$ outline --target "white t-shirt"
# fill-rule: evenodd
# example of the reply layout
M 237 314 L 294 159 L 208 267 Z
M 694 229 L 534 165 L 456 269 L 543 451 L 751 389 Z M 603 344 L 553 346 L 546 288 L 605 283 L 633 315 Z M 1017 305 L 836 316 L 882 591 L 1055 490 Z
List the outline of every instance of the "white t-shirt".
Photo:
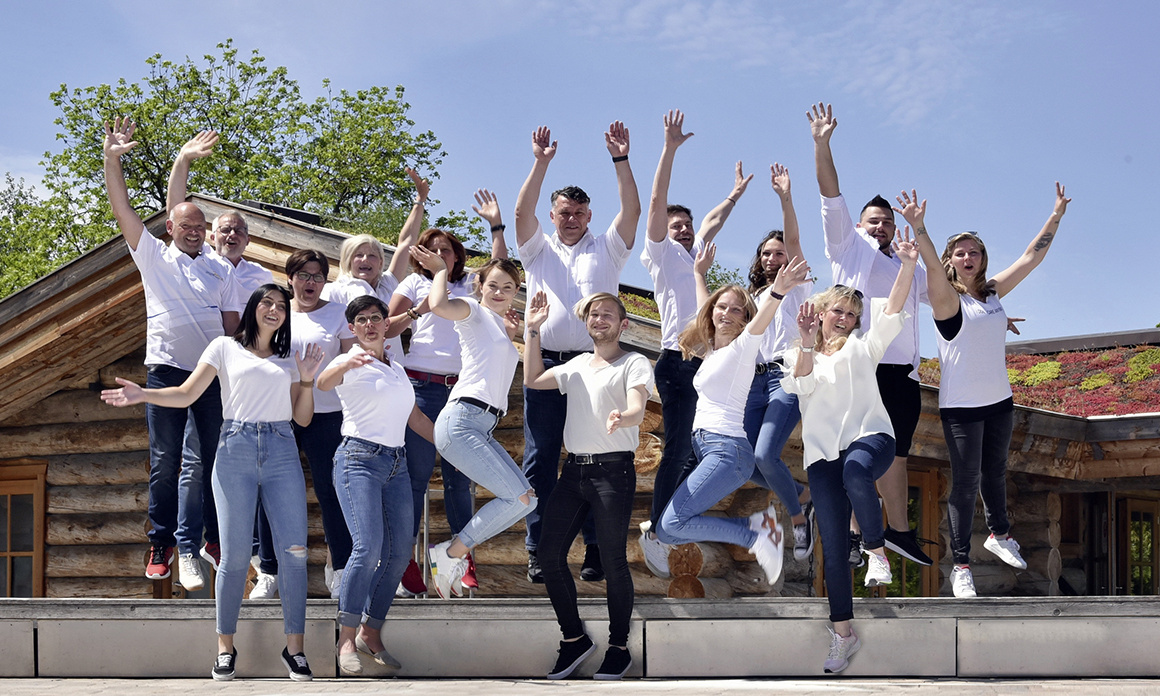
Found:
M 449 395 L 450 400 L 466 397 L 477 399 L 506 413 L 508 405 L 508 396 L 519 357 L 518 351 L 509 338 L 502 317 L 481 305 L 472 297 L 461 298 L 469 307 L 469 315 L 464 319 L 455 321 L 454 326 L 460 340 L 462 368 L 458 382 L 454 385 Z
M 597 367 L 593 365 L 594 354 L 586 353 L 552 369 L 559 391 L 567 396 L 568 407 L 564 430 L 564 443 L 567 450 L 574 454 L 594 454 L 614 452 L 635 451 L 639 443 L 639 426 L 621 427 L 611 434 L 607 434 L 607 419 L 612 410 L 625 411 L 628 407 L 627 393 L 635 387 L 644 386 L 647 391 L 651 391 L 654 383 L 652 368 L 645 356 L 628 351 L 614 362 Z
M 691 251 L 686 251 L 681 244 L 666 236 L 664 240 L 657 242 L 647 239 L 640 259 L 654 281 L 655 297 L 661 319 L 661 345 L 663 349 L 678 350 L 679 333 L 695 318 L 698 309 L 694 271 L 695 255 L 705 246 L 703 237 L 696 237 Z
M 202 353 L 213 339 L 224 335 L 222 312 L 229 311 L 243 312 L 247 298 L 234 276 L 232 264 L 210 253 L 210 247 L 204 244 L 197 257 L 191 257 L 172 245 L 166 245 L 143 228 L 136 250 L 130 249 L 130 254 L 141 275 L 146 301 L 147 326 L 146 365 L 167 365 L 190 371 L 194 369 Z
M 1005 400 L 1013 396 L 1006 366 L 1005 344 L 1007 327 L 1007 317 L 997 295 L 990 295 L 984 303 L 969 295 L 964 294 L 959 296 L 962 313 L 962 324 L 957 335 L 948 342 L 936 329 L 941 371 L 939 391 L 939 408 L 964 408 L 988 406 Z
M 879 251 L 878 243 L 860 228 L 855 226 L 843 196 L 832 198 L 822 197 L 822 216 L 826 245 L 826 255 L 831 261 L 834 283 L 852 287 L 862 292 L 867 299 L 888 298 L 902 263 L 896 255 L 888 256 Z M 929 304 L 925 270 L 918 265 L 902 312 L 909 318 L 904 323 L 898 337 L 889 347 L 882 359 L 883 364 L 912 365 L 911 378 L 918 381 L 919 341 L 917 320 L 919 301 Z M 874 319 L 870 313 L 864 311 L 861 321 L 862 331 L 868 331 Z
M 291 357 L 295 351 L 304 356 L 306 345 L 317 344 L 324 352 L 323 360 L 329 360 L 341 353 L 341 340 L 355 338 L 345 317 L 345 305 L 334 302 L 328 302 L 311 312 L 290 311 L 291 329 Z M 314 386 L 314 413 L 329 413 L 341 410 L 341 404 L 336 393 L 321 390 Z
M 877 367 L 888 347 L 899 333 L 907 317 L 904 313 L 886 316 L 885 311 L 887 298 L 873 298 L 870 303 L 870 313 L 874 318 L 869 329 L 863 335 L 851 335 L 841 349 L 829 356 L 816 352 L 813 356 L 814 367 L 809 375 L 793 377 L 799 350 L 790 351 L 785 354 L 786 368 L 781 384 L 786 392 L 799 395 L 804 451 L 804 466 L 823 460 L 829 461 L 837 459 L 840 453 L 857 439 L 876 433 L 894 434 L 889 415 L 883 405 L 876 378 Z
M 550 308 L 549 315 L 541 330 L 543 349 L 553 351 L 592 351 L 592 341 L 583 322 L 572 313 L 574 305 L 588 295 L 598 292 L 618 294 L 620 274 L 631 252 L 613 225 L 603 235 L 596 236 L 590 230 L 573 246 L 566 246 L 555 232 L 549 236 L 540 227 L 518 250 L 527 275 L 527 297 L 532 297 L 541 290 L 546 293 Z
M 814 286 L 811 280 L 790 290 L 781 302 L 770 325 L 764 333 L 758 355 L 758 362 L 768 363 L 782 357 L 800 336 L 797 327 L 797 314 L 801 305 L 812 295 Z M 772 289 L 772 285 L 759 293 L 755 300 L 759 307 Z
M 763 337 L 743 329 L 740 335 L 727 346 L 709 353 L 694 376 L 693 383 L 698 395 L 693 428 L 733 437 L 746 438 L 743 424 L 745 407 L 754 376 L 754 368 Z
M 214 339 L 202 354 L 199 362 L 209 364 L 217 370 L 220 383 L 224 419 L 249 423 L 290 421 L 292 417 L 291 385 L 300 379 L 294 357 L 281 358 L 277 357 L 259 358 L 231 337 L 222 336 Z
M 457 375 L 460 371 L 461 365 L 459 339 L 452 321 L 437 316 L 432 312 L 427 312 L 412 324 L 412 332 L 407 357 L 407 366 L 413 370 L 442 375 Z M 405 297 L 417 308 L 430 292 L 432 281 L 419 273 L 412 273 L 400 283 L 394 294 Z M 454 298 L 471 296 L 473 274 L 468 273 L 459 281 L 449 285 L 450 296 Z
M 359 438 L 390 447 L 403 447 L 407 423 L 415 402 L 414 390 L 402 366 L 393 360 L 389 365 L 376 359 L 370 364 L 345 372 L 341 383 L 334 389 L 342 405 L 343 419 L 341 431 L 344 436 Z M 331 361 L 329 367 L 346 363 L 352 357 L 366 352 L 356 344 L 350 350 Z
M 384 304 L 389 306 L 389 301 L 399 282 L 391 273 L 383 273 L 376 288 L 372 289 L 366 281 L 348 276 L 341 276 L 333 282 L 328 282 L 320 295 L 321 299 L 341 305 L 345 309 L 351 301 L 360 296 L 371 295 L 378 297 Z M 406 365 L 401 338 L 397 337 L 386 340 L 386 349 L 390 351 L 392 363 L 396 361 Z

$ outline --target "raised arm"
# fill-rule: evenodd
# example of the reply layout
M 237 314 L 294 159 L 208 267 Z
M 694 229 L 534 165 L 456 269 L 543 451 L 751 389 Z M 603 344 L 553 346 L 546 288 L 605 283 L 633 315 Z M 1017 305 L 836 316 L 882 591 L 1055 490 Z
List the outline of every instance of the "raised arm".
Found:
M 181 385 L 162 388 L 143 388 L 132 382 L 118 377 L 114 379 L 122 387 L 115 389 L 103 390 L 100 395 L 101 400 L 112 406 L 122 407 L 144 403 L 173 408 L 186 408 L 200 397 L 217 376 L 217 370 L 207 363 L 199 362 L 192 373 Z
M 679 110 L 670 110 L 663 118 L 664 143 L 654 179 L 648 214 L 646 221 L 646 235 L 651 242 L 663 242 L 667 236 L 668 216 L 667 211 L 669 190 L 673 162 L 675 158 L 676 150 L 694 133 L 683 133 L 683 113 Z
M 628 159 L 630 146 L 629 131 L 622 122 L 616 121 L 609 125 L 609 130 L 605 132 L 606 147 L 613 160 L 616 173 L 620 205 L 620 209 L 614 220 L 613 225 L 628 249 L 633 249 L 641 208 L 638 189 Z
M 716 249 L 715 244 L 709 243 L 702 248 L 697 254 L 694 260 L 694 275 L 696 290 L 697 304 L 698 308 L 702 307 L 708 300 L 711 293 L 708 288 L 706 278 L 708 272 L 714 263 Z
M 501 212 L 495 195 L 486 189 L 479 189 L 475 194 L 476 205 L 472 205 L 472 210 L 488 223 L 492 237 L 491 258 L 503 259 L 510 258 L 504 237 L 505 226 L 502 222 Z
M 459 298 L 449 298 L 448 293 L 448 270 L 442 258 L 437 254 L 421 246 L 414 246 L 411 253 L 420 265 L 433 273 L 432 284 L 427 299 L 431 311 L 439 317 L 454 321 L 465 319 L 470 315 L 470 307 L 465 301 Z
M 523 367 L 525 387 L 538 390 L 559 389 L 552 369 L 545 370 L 542 357 L 541 346 L 540 329 L 548 317 L 549 305 L 546 295 L 543 291 L 539 291 L 529 301 L 525 315 L 526 327 Z
M 299 382 L 291 385 L 292 418 L 300 426 L 305 427 L 309 425 L 312 419 L 314 408 L 313 388 L 316 375 L 325 356 L 321 347 L 312 343 L 305 346 L 305 355 L 295 351 L 294 356 L 299 374 Z
M 901 263 L 897 276 L 890 292 L 884 312 L 885 315 L 895 315 L 902 311 L 911 290 L 919 253 L 913 241 L 910 237 L 910 230 L 907 226 L 902 232 L 895 231 L 897 239 L 894 249 Z
M 816 173 L 820 193 L 823 197 L 832 198 L 840 195 L 838 177 L 830 146 L 830 139 L 838 121 L 832 116 L 832 105 L 824 104 L 820 102 L 806 115 L 809 121 L 814 142 Z
M 791 182 L 788 169 L 778 163 L 774 163 L 771 167 L 771 185 L 774 191 L 778 195 L 783 211 L 783 242 L 788 258 L 804 259 L 804 254 L 801 246 L 798 222 L 791 194 Z
M 187 182 L 192 162 L 210 155 L 219 138 L 217 131 L 201 131 L 182 146 L 173 165 L 168 182 L 166 205 L 166 211 L 170 212 L 187 197 Z
M 330 365 L 316 377 L 316 386 L 323 391 L 331 391 L 341 383 L 345 374 L 350 371 L 370 364 L 374 362 L 374 356 L 369 353 L 359 353 L 348 358 L 339 363 Z
M 108 199 L 119 228 L 129 246 L 136 252 L 144 227 L 143 222 L 131 205 L 122 167 L 120 157 L 133 149 L 138 143 L 132 139 L 136 126 L 127 116 L 104 124 L 105 133 L 103 147 L 104 172 Z
M 747 332 L 756 335 L 764 333 L 769 326 L 786 293 L 806 281 L 810 270 L 805 260 L 795 256 L 779 272 L 771 290 L 762 301 L 757 312 L 746 327 Z
M 405 168 L 406 172 L 416 187 L 416 194 L 412 208 L 400 232 L 395 251 L 388 267 L 387 272 L 401 282 L 407 276 L 411 251 L 420 233 L 424 218 L 425 204 L 429 193 L 430 183 L 421 178 L 416 171 L 410 168 Z
M 706 243 L 712 241 L 723 226 L 752 179 L 753 173 L 747 176 L 743 175 L 742 161 L 738 161 L 735 166 L 735 183 L 729 195 L 705 216 L 697 233 L 698 237 L 704 239 Z
M 1065 188 L 1056 181 L 1056 197 L 1052 213 L 1038 235 L 1034 238 L 1020 258 L 1007 268 L 993 276 L 994 285 L 1000 299 L 1016 287 L 1033 270 L 1042 262 L 1057 232 L 1061 220 L 1071 199 L 1065 196 Z
M 926 229 L 924 219 L 927 201 L 923 199 L 920 204 L 915 189 L 908 193 L 904 190 L 896 199 L 901 207 L 894 207 L 895 211 L 901 214 L 914 231 L 915 236 L 914 240 L 927 271 L 927 291 L 934 318 L 941 321 L 952 317 L 960 310 L 960 302 L 958 294 L 949 281 L 939 255 L 933 244 Z
M 535 213 L 542 186 L 550 161 L 556 155 L 557 141 L 551 140 L 550 130 L 545 126 L 541 126 L 533 133 L 532 141 L 534 160 L 532 169 L 520 190 L 516 200 L 515 217 L 517 247 L 523 246 L 537 230 L 539 223 Z

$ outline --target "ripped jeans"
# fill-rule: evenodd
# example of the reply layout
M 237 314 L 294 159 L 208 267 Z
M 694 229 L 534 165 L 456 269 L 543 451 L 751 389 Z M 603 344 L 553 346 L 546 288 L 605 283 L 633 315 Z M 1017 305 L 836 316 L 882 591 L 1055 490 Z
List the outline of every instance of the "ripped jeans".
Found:
M 279 565 L 278 582 L 286 634 L 304 634 L 307 587 L 307 528 L 305 482 L 294 434 L 289 421 L 248 423 L 228 420 L 222 426 L 212 480 L 217 509 L 222 555 L 216 581 L 217 633 L 224 635 L 235 634 L 251 556 L 256 505 L 260 496 L 269 521 Z

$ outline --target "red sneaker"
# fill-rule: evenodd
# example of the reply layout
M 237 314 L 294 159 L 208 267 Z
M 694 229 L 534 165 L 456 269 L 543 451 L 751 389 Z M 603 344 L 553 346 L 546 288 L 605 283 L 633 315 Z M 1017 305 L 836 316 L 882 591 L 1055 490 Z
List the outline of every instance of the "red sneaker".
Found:
M 174 551 L 173 547 L 166 547 L 153 545 L 150 552 L 149 559 L 146 564 L 145 577 L 152 580 L 161 580 L 169 577 L 171 572 L 170 567 L 172 564 L 174 556 Z
M 221 559 L 221 553 L 220 544 L 216 543 L 207 543 L 201 550 L 200 554 L 202 558 L 210 564 L 216 572 L 219 567 Z
M 468 553 L 467 557 L 468 565 L 464 575 L 461 580 L 461 585 L 464 587 L 474 589 L 478 589 L 478 581 L 476 575 L 476 570 L 472 554 Z
M 428 588 L 425 582 L 421 571 L 414 559 L 411 559 L 402 577 L 401 588 L 411 597 L 419 596 L 428 592 Z

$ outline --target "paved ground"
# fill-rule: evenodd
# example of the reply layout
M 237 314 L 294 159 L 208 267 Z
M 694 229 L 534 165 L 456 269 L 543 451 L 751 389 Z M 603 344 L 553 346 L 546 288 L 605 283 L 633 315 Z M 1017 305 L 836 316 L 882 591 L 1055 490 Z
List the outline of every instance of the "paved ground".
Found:
M 319 680 L 308 683 L 294 683 L 287 680 L 239 680 L 232 682 L 214 682 L 210 680 L 47 679 L 0 679 L 0 692 L 7 696 L 42 696 L 66 694 L 84 694 L 88 696 L 159 696 L 196 693 L 260 696 L 279 694 L 302 696 L 341 694 L 380 694 L 389 689 L 391 693 L 421 696 L 437 694 L 515 696 L 562 693 L 571 696 L 590 694 L 645 694 L 649 695 L 756 694 L 830 695 L 835 694 L 901 694 L 920 696 L 952 693 L 956 696 L 983 696 L 1017 694 L 1039 695 L 1058 694 L 1081 696 L 1096 695 L 1154 695 L 1160 693 L 1160 679 L 1142 680 L 923 680 L 919 679 L 715 680 L 635 680 L 612 682 L 526 680 L 390 680 L 389 684 L 367 680 Z

